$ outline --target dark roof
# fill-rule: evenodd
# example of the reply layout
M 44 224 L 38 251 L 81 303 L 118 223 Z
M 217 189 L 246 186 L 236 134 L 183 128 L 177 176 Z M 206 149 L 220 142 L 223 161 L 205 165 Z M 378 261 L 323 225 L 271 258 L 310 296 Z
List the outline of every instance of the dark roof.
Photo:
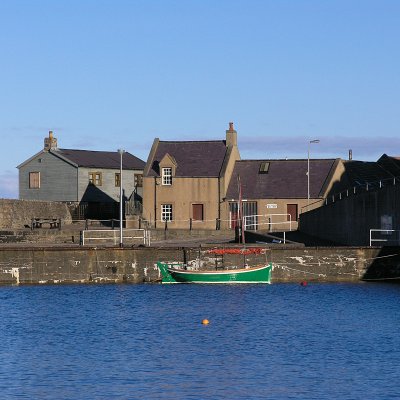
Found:
M 117 151 L 113 152 L 101 151 L 75 150 L 71 149 L 57 149 L 50 152 L 55 155 L 59 154 L 60 156 L 69 160 L 80 167 L 116 169 L 120 169 L 120 155 Z M 140 170 L 144 169 L 145 162 L 128 152 L 124 152 L 122 159 L 122 163 L 123 169 Z
M 167 153 L 175 159 L 177 166 L 175 176 L 180 177 L 219 177 L 227 149 L 225 141 L 221 140 L 219 141 L 159 141 L 148 175 L 151 176 L 159 175 L 159 163 Z
M 344 164 L 346 176 L 351 187 L 358 186 L 364 186 L 364 185 L 378 182 L 382 180 L 388 179 L 393 177 L 392 173 L 385 169 L 383 165 L 378 162 L 352 161 L 346 161 Z
M 238 199 L 238 181 L 237 176 L 240 176 L 243 199 L 253 199 L 278 198 L 282 199 L 289 198 L 307 198 L 308 186 L 307 180 L 308 160 L 246 160 L 236 161 L 232 177 L 228 189 L 226 199 Z M 321 191 L 335 163 L 336 159 L 326 159 L 314 160 L 310 160 L 310 198 L 317 198 L 321 196 Z
M 377 162 L 381 167 L 390 173 L 395 177 L 396 177 L 400 176 L 400 158 L 398 157 L 394 157 L 383 154 Z

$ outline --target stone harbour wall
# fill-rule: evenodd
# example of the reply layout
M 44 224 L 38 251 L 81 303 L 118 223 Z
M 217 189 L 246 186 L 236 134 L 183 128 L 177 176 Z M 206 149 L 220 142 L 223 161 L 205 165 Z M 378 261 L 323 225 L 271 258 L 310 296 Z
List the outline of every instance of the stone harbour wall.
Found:
M 185 262 L 190 266 L 200 265 L 201 269 L 215 268 L 216 265 L 221 265 L 222 257 L 211 253 L 208 247 L 188 248 L 177 247 L 173 248 L 159 247 L 119 248 L 115 247 L 109 248 L 70 246 L 34 247 L 9 246 L 0 248 L 0 284 L 48 284 L 126 282 L 130 283 L 159 282 L 160 277 L 156 261 Z M 283 248 L 267 249 L 264 254 L 255 254 L 247 256 L 232 254 L 226 254 L 223 261 L 226 266 L 236 265 L 241 267 L 246 264 L 252 266 L 269 262 L 273 264 L 272 282 L 300 282 L 305 281 L 328 282 L 357 282 L 363 279 L 377 279 L 400 277 L 400 259 L 399 248 L 372 248 L 350 247 L 316 248 Z
M 0 199 L 0 229 L 21 229 L 25 227 L 30 227 L 32 218 L 53 218 L 62 219 L 63 223 L 71 223 L 71 216 L 66 204 L 57 202 L 34 201 L 28 200 Z

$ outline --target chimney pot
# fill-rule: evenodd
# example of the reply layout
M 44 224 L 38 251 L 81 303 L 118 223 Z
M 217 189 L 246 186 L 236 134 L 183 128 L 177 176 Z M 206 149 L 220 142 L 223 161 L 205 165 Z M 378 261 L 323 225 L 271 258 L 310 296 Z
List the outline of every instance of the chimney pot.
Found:
M 53 135 L 53 131 L 49 131 L 49 133 L 48 137 L 45 137 L 44 142 L 44 150 L 48 151 L 51 150 L 57 150 L 57 140 Z
M 226 145 L 229 146 L 237 146 L 237 133 L 234 129 L 234 125 L 233 122 L 229 122 L 229 130 L 226 131 Z

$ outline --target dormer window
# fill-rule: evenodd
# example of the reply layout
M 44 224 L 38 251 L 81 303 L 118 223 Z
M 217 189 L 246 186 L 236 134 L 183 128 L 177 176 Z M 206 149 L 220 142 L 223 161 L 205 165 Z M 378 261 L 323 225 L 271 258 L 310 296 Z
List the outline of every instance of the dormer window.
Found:
M 270 163 L 268 162 L 263 162 L 260 164 L 259 173 L 263 174 L 267 174 L 269 171 Z
M 170 167 L 164 167 L 166 168 L 162 168 L 162 185 L 172 185 L 172 168 Z

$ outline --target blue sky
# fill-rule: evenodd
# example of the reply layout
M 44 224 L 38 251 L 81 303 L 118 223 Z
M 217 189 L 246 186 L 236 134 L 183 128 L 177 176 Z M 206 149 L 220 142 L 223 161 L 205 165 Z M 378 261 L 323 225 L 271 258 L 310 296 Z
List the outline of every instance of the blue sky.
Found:
M 0 0 L 0 50 L 1 54 L 0 95 L 0 198 L 18 198 L 18 165 L 42 149 L 44 136 L 52 129 L 60 147 L 93 150 L 115 150 L 121 147 L 145 160 L 155 137 L 165 140 L 190 140 L 223 139 L 229 122 L 234 121 L 242 158 L 307 158 L 308 140 L 319 138 L 321 143 L 312 145 L 313 158 L 337 157 L 346 158 L 351 148 L 355 159 L 375 160 L 383 154 L 400 155 L 400 0 L 331 0 L 239 0 L 121 1 L 62 0 L 42 1 Z

